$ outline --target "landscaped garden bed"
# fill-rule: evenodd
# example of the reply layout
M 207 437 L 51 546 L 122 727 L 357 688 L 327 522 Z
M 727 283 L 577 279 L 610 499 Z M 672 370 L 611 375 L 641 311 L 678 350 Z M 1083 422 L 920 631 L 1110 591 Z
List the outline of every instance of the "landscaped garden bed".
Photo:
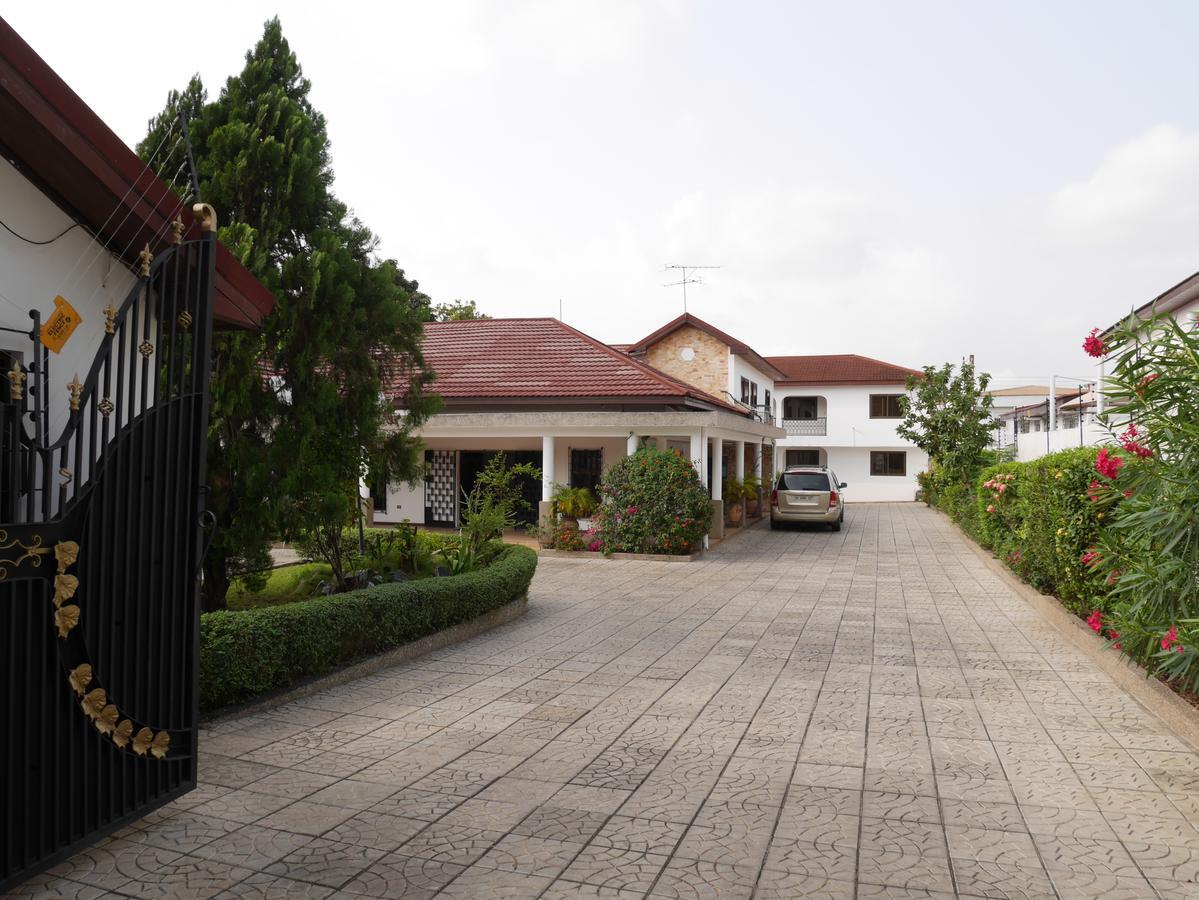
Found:
M 384 583 L 327 597 L 321 596 L 280 605 L 205 613 L 201 618 L 200 657 L 200 709 L 207 712 L 282 688 L 419 639 L 496 610 L 524 596 L 536 568 L 536 553 L 523 546 L 507 545 L 495 548 L 494 558 L 469 572 L 453 576 Z

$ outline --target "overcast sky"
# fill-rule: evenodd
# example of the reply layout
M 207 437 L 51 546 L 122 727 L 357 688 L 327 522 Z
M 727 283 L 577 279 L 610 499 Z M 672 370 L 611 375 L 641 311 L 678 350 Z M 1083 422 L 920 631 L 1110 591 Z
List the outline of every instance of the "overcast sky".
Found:
M 916 367 L 970 355 L 1005 382 L 1049 375 L 1090 376 L 1081 338 L 1199 269 L 1199 113 L 1195 102 L 1199 5 L 1183 2 L 697 3 L 647 0 L 270 4 L 245 0 L 235 4 L 147 4 L 49 3 L 8 4 L 2 15 L 131 146 L 168 93 L 198 70 L 213 97 L 276 12 L 313 86 L 312 99 L 328 118 L 338 194 L 379 234 L 383 246 L 436 300 L 473 299 L 492 316 L 557 316 L 605 341 L 635 341 L 682 311 L 681 293 L 664 263 L 719 265 L 689 290 L 690 310 L 769 354 L 854 352 Z

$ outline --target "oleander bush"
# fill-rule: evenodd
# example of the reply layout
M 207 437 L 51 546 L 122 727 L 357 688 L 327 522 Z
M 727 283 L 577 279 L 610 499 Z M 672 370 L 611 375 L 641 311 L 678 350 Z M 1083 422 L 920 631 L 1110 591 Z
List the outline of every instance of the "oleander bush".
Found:
M 494 610 L 524 595 L 536 570 L 536 553 L 527 547 L 511 545 L 498 550 L 490 564 L 463 575 L 377 585 L 359 590 L 277 606 L 237 611 L 217 611 L 201 615 L 200 656 L 200 710 L 209 711 L 254 697 L 402 645 Z
M 686 555 L 699 549 L 711 525 L 712 507 L 710 498 L 690 461 L 675 452 L 644 447 L 633 454 L 613 464 L 604 475 L 598 489 L 602 502 L 594 517 L 595 530 L 603 553 L 619 552 Z

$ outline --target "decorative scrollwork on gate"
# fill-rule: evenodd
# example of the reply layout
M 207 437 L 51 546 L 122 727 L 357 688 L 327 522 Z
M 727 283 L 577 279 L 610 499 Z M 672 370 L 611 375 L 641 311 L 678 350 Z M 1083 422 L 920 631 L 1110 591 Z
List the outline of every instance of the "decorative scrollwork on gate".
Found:
M 17 569 L 27 559 L 32 560 L 31 565 L 39 568 L 41 564 L 41 556 L 51 552 L 50 548 L 41 546 L 43 537 L 35 534 L 27 545 L 18 538 L 8 539 L 8 533 L 0 528 L 0 552 L 10 550 L 20 554 L 10 557 L 0 556 L 0 580 L 7 578 L 9 571 Z

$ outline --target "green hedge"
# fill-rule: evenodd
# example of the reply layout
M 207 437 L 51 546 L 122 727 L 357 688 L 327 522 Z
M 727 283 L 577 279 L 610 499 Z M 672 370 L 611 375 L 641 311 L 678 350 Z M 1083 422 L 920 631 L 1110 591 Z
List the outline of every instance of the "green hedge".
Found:
M 942 491 L 935 497 L 935 504 L 947 510 L 969 534 L 1016 570 L 1024 579 L 1045 593 L 1052 593 L 1077 614 L 1085 616 L 1093 609 L 1102 607 L 1106 589 L 1080 561 L 1080 556 L 1097 543 L 1105 508 L 1089 500 L 1088 487 L 1096 475 L 1094 467 L 1097 448 L 1080 448 L 1049 454 L 1027 463 L 1004 463 L 983 469 L 970 490 Z
M 506 546 L 490 565 L 464 575 L 380 585 L 335 596 L 315 598 L 281 606 L 203 614 L 201 618 L 200 657 L 200 710 L 212 711 L 396 647 L 476 617 L 515 600 L 527 591 L 536 567 L 536 552 L 524 546 Z

